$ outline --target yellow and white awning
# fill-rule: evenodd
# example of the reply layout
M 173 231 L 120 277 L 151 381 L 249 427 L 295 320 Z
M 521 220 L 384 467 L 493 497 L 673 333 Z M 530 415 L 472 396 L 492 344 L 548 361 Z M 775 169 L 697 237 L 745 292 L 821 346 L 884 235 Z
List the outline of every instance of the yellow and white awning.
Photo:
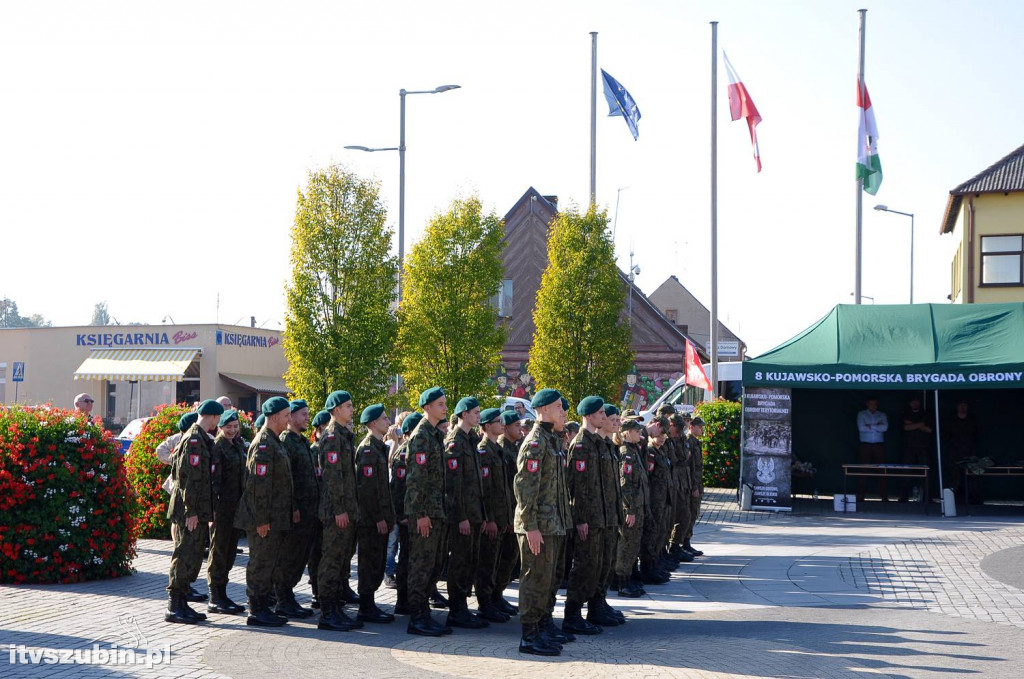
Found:
M 160 381 L 177 382 L 182 381 L 186 371 L 201 351 L 195 348 L 104 348 L 93 350 L 74 374 L 74 380 L 143 381 Z

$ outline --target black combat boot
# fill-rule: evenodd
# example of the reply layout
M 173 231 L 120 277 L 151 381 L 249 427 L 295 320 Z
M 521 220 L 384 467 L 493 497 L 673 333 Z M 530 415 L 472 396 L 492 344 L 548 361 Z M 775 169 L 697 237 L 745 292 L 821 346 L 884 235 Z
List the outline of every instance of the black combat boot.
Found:
M 564 617 L 562 627 L 562 631 L 576 634 L 591 635 L 595 635 L 599 634 L 604 630 L 599 625 L 593 624 L 594 620 L 584 620 L 581 613 L 582 604 L 566 600 L 564 611 Z
M 617 626 L 619 623 L 617 619 L 608 612 L 609 611 L 600 605 L 600 600 L 596 597 L 592 597 L 587 604 L 588 609 L 586 619 L 587 622 L 605 627 Z
M 549 646 L 557 646 L 560 650 L 563 644 L 576 641 L 576 637 L 570 632 L 559 629 L 550 615 L 545 615 L 538 624 L 538 631 L 547 642 Z
M 678 559 L 682 561 L 683 559 L 683 554 L 686 553 L 683 549 L 681 544 L 675 543 L 674 542 L 668 552 Z
M 189 587 L 189 591 L 186 598 L 187 602 L 193 602 L 200 603 L 208 601 L 208 595 L 200 593 L 200 592 L 190 585 Z
M 276 615 L 271 612 L 266 596 L 251 595 L 249 599 L 249 606 L 250 612 L 245 623 L 250 626 L 280 627 L 287 623 L 287 619 Z
M 478 615 L 486 621 L 496 623 L 503 623 L 508 622 L 510 616 L 497 608 L 492 598 L 482 599 L 478 598 Z
M 277 601 L 275 612 L 278 616 L 295 619 L 306 619 L 316 614 L 312 609 L 305 608 L 299 605 L 292 590 L 279 590 L 276 595 Z
M 628 577 L 623 577 L 621 580 L 621 585 L 618 591 L 618 596 L 625 598 L 640 598 L 643 594 L 638 582 L 634 581 Z
M 635 590 L 640 592 L 641 595 L 646 594 L 646 590 L 643 588 L 643 584 L 639 562 L 640 561 L 635 561 L 629 579 Z
M 493 598 L 493 602 L 496 608 L 500 611 L 511 617 L 518 615 L 519 609 L 507 601 L 500 593 L 496 593 Z
M 702 556 L 704 552 L 693 547 L 688 537 L 684 542 L 683 549 L 687 551 L 695 557 Z
M 187 615 L 193 618 L 197 621 L 204 621 L 208 618 L 205 614 L 193 609 L 189 606 L 187 595 L 180 595 L 180 609 Z
M 435 622 L 431 616 L 428 607 L 424 606 L 422 609 L 414 613 L 410 618 L 407 628 L 407 633 L 416 635 L 436 637 L 441 636 L 445 634 L 444 627 Z
M 396 616 L 385 612 L 378 607 L 371 596 L 364 595 L 360 595 L 360 601 L 358 613 L 356 619 L 363 622 L 379 624 L 385 624 L 393 622 Z
M 611 606 L 607 601 L 606 594 L 602 592 L 595 599 L 593 603 L 600 607 L 611 616 L 616 619 L 619 625 L 625 624 L 626 620 L 624 614 Z M 588 605 L 588 614 L 590 609 Z
M 246 608 L 234 602 L 227 596 L 226 589 L 226 585 L 217 585 L 210 588 L 211 592 L 210 599 L 207 609 L 207 613 L 229 614 L 233 615 L 243 612 Z
M 343 605 L 339 598 L 321 598 L 321 615 L 318 624 L 318 629 L 346 632 L 363 626 L 362 624 L 352 620 L 341 610 Z
M 430 606 L 436 609 L 447 609 L 449 606 L 449 601 L 439 591 L 435 583 L 428 596 L 430 604 Z
M 489 623 L 481 617 L 473 613 L 469 610 L 465 600 L 452 597 L 450 600 L 450 606 L 446 624 L 451 627 L 455 628 L 474 629 L 481 629 L 489 626 Z
M 519 653 L 544 656 L 558 656 L 561 652 L 561 647 L 550 644 L 539 630 L 537 624 L 522 624 L 522 634 L 519 649 Z
M 345 579 L 341 593 L 341 598 L 344 603 L 353 604 L 360 604 L 360 597 L 353 591 L 348 581 Z
M 408 615 L 412 614 L 412 609 L 408 606 L 407 592 L 407 588 L 403 586 L 399 586 L 397 590 L 397 596 L 396 603 L 394 607 L 394 613 L 397 615 Z
M 165 622 L 179 624 L 196 624 L 199 620 L 189 615 L 184 611 L 181 604 L 185 596 L 172 590 L 168 592 L 168 602 L 167 609 L 165 613 Z

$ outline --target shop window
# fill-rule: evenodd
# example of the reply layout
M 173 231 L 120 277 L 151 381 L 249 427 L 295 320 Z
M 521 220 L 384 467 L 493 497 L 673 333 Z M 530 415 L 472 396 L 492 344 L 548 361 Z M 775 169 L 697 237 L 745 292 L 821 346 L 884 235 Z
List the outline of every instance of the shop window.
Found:
M 981 284 L 995 286 L 1017 286 L 1024 285 L 1024 236 L 1018 235 L 1002 235 L 1000 236 L 982 236 L 981 241 Z

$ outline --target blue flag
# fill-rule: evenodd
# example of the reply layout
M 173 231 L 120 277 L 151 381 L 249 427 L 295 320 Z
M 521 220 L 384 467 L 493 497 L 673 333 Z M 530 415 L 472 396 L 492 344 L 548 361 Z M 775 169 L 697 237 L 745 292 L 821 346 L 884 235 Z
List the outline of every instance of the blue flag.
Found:
M 609 116 L 623 116 L 635 140 L 638 140 L 638 129 L 637 124 L 641 117 L 637 104 L 627 90 L 615 79 L 602 69 L 602 76 L 605 96 L 610 109 Z

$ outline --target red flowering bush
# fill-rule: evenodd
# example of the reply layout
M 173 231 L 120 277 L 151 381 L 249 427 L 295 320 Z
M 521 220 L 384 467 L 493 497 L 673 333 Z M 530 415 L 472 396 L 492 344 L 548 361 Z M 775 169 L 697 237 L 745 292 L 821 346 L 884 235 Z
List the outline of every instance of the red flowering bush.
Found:
M 79 413 L 51 407 L 0 406 L 0 583 L 67 583 L 129 575 L 136 548 L 128 506 L 129 491 L 120 447 L 111 435 Z
M 170 539 L 170 523 L 166 516 L 170 496 L 161 487 L 170 472 L 170 465 L 161 462 L 156 455 L 156 449 L 164 440 L 178 432 L 178 422 L 181 416 L 193 409 L 183 404 L 168 404 L 157 407 L 155 415 L 144 424 L 140 433 L 132 442 L 126 458 L 128 480 L 133 492 L 131 512 L 135 522 L 136 538 Z M 240 412 L 241 435 L 246 442 L 252 440 L 252 420 L 245 412 Z
M 705 486 L 714 487 L 734 487 L 739 483 L 741 403 L 720 399 L 699 404 L 696 408 L 695 416 L 699 416 L 705 421 L 704 432 L 700 438 L 704 454 L 703 479 Z

